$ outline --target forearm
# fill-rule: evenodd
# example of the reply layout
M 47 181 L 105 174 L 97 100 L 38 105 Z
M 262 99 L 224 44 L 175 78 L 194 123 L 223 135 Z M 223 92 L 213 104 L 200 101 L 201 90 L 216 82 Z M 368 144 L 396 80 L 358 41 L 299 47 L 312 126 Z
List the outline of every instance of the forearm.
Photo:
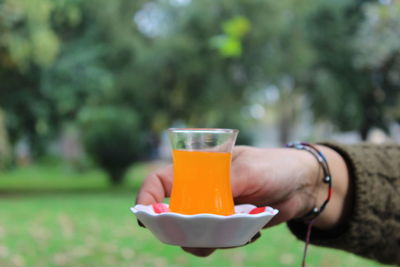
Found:
M 389 145 L 379 145 L 362 144 L 350 146 L 329 143 L 324 145 L 331 147 L 345 160 L 349 176 L 349 182 L 348 192 L 353 195 L 352 201 L 342 203 L 349 203 L 342 213 L 335 213 L 337 202 L 329 203 L 330 209 L 322 213 L 318 226 L 311 236 L 311 243 L 318 245 L 342 249 L 385 263 L 394 264 L 400 264 L 400 158 L 400 145 L 393 144 Z M 307 226 L 299 221 L 293 220 L 288 222 L 290 230 L 300 239 L 304 240 Z M 336 192 L 340 192 L 342 175 L 333 174 L 334 178 L 333 183 L 336 183 Z M 328 164 L 335 164 L 335 159 Z M 331 153 L 327 149 L 324 153 Z M 329 224 L 334 221 L 338 223 Z

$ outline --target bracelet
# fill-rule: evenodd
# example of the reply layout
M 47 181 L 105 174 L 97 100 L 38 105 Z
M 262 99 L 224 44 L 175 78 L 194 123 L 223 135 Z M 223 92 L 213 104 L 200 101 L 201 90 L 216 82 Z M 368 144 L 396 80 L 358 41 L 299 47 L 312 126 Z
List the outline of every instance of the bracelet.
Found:
M 308 151 L 310 153 L 315 157 L 319 164 L 322 168 L 324 176 L 323 178 L 323 182 L 328 185 L 327 197 L 320 207 L 315 207 L 302 218 L 303 220 L 308 221 L 308 224 L 304 249 L 302 263 L 302 267 L 306 267 L 306 258 L 308 246 L 310 242 L 311 230 L 317 216 L 321 214 L 330 200 L 332 195 L 332 178 L 327 160 L 323 153 L 316 148 L 315 146 L 305 142 L 291 142 L 286 145 L 286 147 L 291 148 L 295 148 L 295 149 Z
M 291 142 L 286 145 L 286 147 L 291 148 L 295 148 L 295 149 L 308 151 L 310 153 L 315 157 L 319 164 L 322 168 L 324 177 L 323 178 L 323 182 L 328 185 L 327 197 L 320 207 L 315 207 L 302 218 L 306 220 L 310 221 L 322 213 L 331 198 L 332 192 L 332 179 L 327 160 L 323 153 L 316 148 L 315 146 L 305 142 Z

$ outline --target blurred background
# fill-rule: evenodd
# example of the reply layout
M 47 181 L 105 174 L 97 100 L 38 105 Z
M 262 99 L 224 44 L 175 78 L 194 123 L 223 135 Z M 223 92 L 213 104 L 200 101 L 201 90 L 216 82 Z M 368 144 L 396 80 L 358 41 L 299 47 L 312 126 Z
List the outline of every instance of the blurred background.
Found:
M 129 211 L 141 182 L 147 173 L 169 161 L 169 145 L 164 130 L 170 127 L 211 127 L 240 129 L 238 143 L 264 147 L 279 146 L 291 140 L 316 141 L 330 139 L 345 143 L 400 141 L 400 2 L 395 0 L 354 1 L 346 0 L 327 1 L 319 0 L 152 0 L 0 0 L 0 266 L 205 266 L 300 266 L 303 244 L 291 236 L 284 225 L 266 231 L 258 242 L 247 247 L 220 251 L 206 259 L 199 259 L 184 253 L 179 248 L 161 244 L 147 231 L 137 227 L 135 218 Z M 312 247 L 309 253 L 309 266 L 382 266 L 339 251 Z

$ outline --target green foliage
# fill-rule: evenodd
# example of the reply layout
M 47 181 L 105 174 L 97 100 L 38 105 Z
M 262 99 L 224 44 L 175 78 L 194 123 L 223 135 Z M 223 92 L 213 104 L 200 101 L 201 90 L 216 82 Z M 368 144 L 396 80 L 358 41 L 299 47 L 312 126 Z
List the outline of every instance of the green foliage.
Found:
M 42 66 L 50 66 L 56 57 L 59 51 L 60 45 L 58 38 L 51 28 L 50 20 L 54 5 L 53 1 L 49 0 L 5 0 L 0 9 L 0 17 L 4 19 L 1 24 L 0 29 L 0 33 L 2 37 L 0 40 L 0 46 L 7 50 L 7 55 L 20 68 L 26 70 L 30 63 L 36 64 Z
M 241 40 L 244 36 L 250 29 L 250 23 L 245 17 L 241 16 L 237 16 L 223 23 L 222 28 L 224 32 L 224 35 L 219 35 L 211 38 L 210 41 L 211 46 L 217 48 L 222 56 L 227 57 L 239 57 L 242 53 L 242 44 Z
M 298 22 L 296 30 L 292 30 L 287 15 L 279 11 L 286 10 L 297 15 L 297 10 L 286 9 L 294 2 L 290 1 L 238 1 L 234 4 L 230 1 L 193 1 L 186 5 L 178 6 L 159 1 L 152 2 L 151 8 L 146 4 L 138 12 L 136 17 L 139 33 L 136 45 L 136 58 L 128 59 L 132 62 L 119 69 L 116 87 L 124 91 L 121 95 L 125 100 L 136 104 L 152 130 L 158 132 L 178 119 L 193 127 L 218 127 L 225 121 L 242 121 L 241 110 L 248 102 L 248 97 L 251 93 L 264 87 L 269 83 L 279 79 L 283 72 L 297 77 L 306 71 L 304 65 L 309 64 L 311 56 L 305 45 L 300 44 L 305 41 L 305 36 L 301 34 L 302 25 Z M 161 34 L 150 33 L 141 28 L 140 18 L 144 17 L 149 8 L 163 13 L 166 19 L 163 25 L 167 29 Z M 301 55 L 296 54 L 298 47 L 306 52 Z M 139 74 L 132 80 L 132 75 Z M 167 19 L 173 17 L 173 22 Z M 300 19 L 294 18 L 295 23 Z M 291 36 L 293 31 L 296 38 Z
M 242 16 L 237 16 L 223 23 L 222 27 L 225 34 L 229 35 L 231 37 L 237 38 L 241 38 L 249 31 L 251 26 L 249 20 Z
M 222 56 L 229 58 L 230 57 L 237 57 L 241 55 L 242 51 L 242 45 L 239 39 L 232 37 L 221 35 L 222 36 L 217 36 L 210 39 L 210 42 L 211 46 L 217 48 Z
M 2 109 L 0 109 L 0 171 L 3 170 L 7 169 L 11 165 L 12 157 L 12 153 L 9 141 L 7 130 L 5 124 L 5 122 L 4 113 Z
M 79 40 L 64 46 L 63 50 L 58 58 L 53 64 L 52 68 L 43 71 L 41 80 L 40 89 L 41 93 L 46 96 L 47 100 L 52 102 L 59 121 L 67 119 L 74 119 L 82 106 L 98 103 L 107 98 L 107 96 L 113 88 L 114 83 L 112 73 L 108 69 L 104 67 L 100 59 L 104 53 L 105 48 L 100 45 L 93 44 L 87 40 Z
M 249 0 L 155 1 L 59 0 L 5 0 L 0 5 L 0 105 L 5 111 L 7 129 L 12 143 L 21 138 L 27 138 L 37 152 L 44 151 L 43 147 L 58 134 L 64 124 L 74 122 L 83 108 L 104 105 L 133 107 L 140 133 L 148 133 L 154 146 L 158 144 L 158 136 L 164 129 L 177 122 L 193 127 L 233 127 L 245 130 L 250 119 L 242 111 L 250 102 L 253 94 L 270 86 L 278 88 L 286 99 L 279 103 L 290 103 L 291 96 L 284 92 L 290 80 L 289 93 L 296 95 L 304 94 L 311 102 L 312 109 L 317 119 L 329 120 L 343 130 L 358 130 L 364 134 L 373 126 L 385 127 L 391 120 L 398 119 L 399 85 L 398 69 L 400 64 L 398 33 L 399 3 L 394 1 L 390 6 L 371 1 L 355 2 L 348 1 L 296 0 L 269 1 Z M 278 114 L 295 114 L 291 105 L 278 106 Z
M 45 68 L 50 66 L 59 52 L 60 44 L 58 38 L 52 30 L 50 22 L 52 13 L 54 6 L 52 1 L 44 0 L 35 0 L 31 1 L 23 0 L 4 0 L 0 6 L 0 79 L 0 105 L 5 111 L 5 116 L 7 128 L 10 132 L 10 138 L 13 143 L 19 138 L 26 137 L 30 140 L 34 147 L 35 152 L 42 150 L 40 143 L 44 140 L 47 133 L 46 121 L 50 112 L 50 106 L 42 99 L 38 89 L 39 77 L 39 68 Z
M 80 120 L 82 128 L 83 141 L 87 151 L 93 157 L 100 167 L 108 173 L 110 180 L 113 185 L 120 184 L 123 180 L 125 173 L 129 166 L 142 156 L 146 147 L 144 142 L 143 133 L 140 128 L 140 120 L 138 116 L 133 110 L 125 108 L 108 106 L 83 109 L 80 115 Z
M 353 42 L 355 53 L 355 64 L 358 69 L 366 70 L 370 75 L 374 89 L 373 94 L 380 105 L 380 108 L 383 115 L 384 122 L 395 120 L 400 121 L 400 75 L 399 71 L 400 67 L 400 3 L 396 0 L 390 5 L 367 4 L 363 9 L 364 19 L 357 31 L 356 35 Z
M 400 42 L 398 42 L 400 34 L 400 3 L 397 1 L 393 1 L 392 5 L 385 5 L 373 3 L 367 4 L 362 8 L 363 20 L 358 28 L 353 42 L 357 66 L 363 68 L 378 68 L 382 66 L 398 53 L 400 50 Z
M 388 108 L 394 106 L 393 100 L 399 100 L 400 94 L 398 78 L 392 78 L 398 76 L 398 57 L 399 51 L 398 16 L 399 4 L 396 0 L 389 5 L 383 5 L 377 2 L 371 3 L 365 2 L 361 4 L 347 1 L 337 1 L 322 3 L 310 19 L 310 40 L 317 54 L 317 58 L 313 71 L 313 78 L 308 92 L 313 102 L 313 108 L 317 117 L 330 120 L 342 130 L 358 130 L 365 139 L 370 128 L 375 127 L 386 128 L 389 122 L 395 118 L 388 113 Z
M 308 12 L 307 1 L 302 2 L 297 9 L 290 9 L 294 2 L 289 0 L 279 2 L 238 0 L 235 4 L 227 0 L 217 2 L 209 0 L 200 2 L 194 1 L 183 4 L 161 1 L 107 1 L 101 0 L 79 1 L 53 1 L 51 20 L 45 20 L 58 38 L 61 45 L 51 67 L 38 64 L 30 58 L 31 66 L 24 74 L 12 67 L 3 72 L 5 77 L 10 77 L 9 73 L 17 73 L 24 85 L 10 83 L 1 104 L 6 108 L 13 141 L 24 135 L 32 136 L 31 142 L 39 144 L 56 133 L 64 121 L 73 121 L 81 108 L 88 105 L 97 105 L 108 103 L 133 106 L 139 113 L 142 129 L 156 136 L 175 121 L 181 121 L 192 127 L 219 127 L 223 124 L 243 128 L 247 119 L 240 112 L 248 100 L 247 96 L 269 83 L 280 80 L 282 75 L 292 75 L 295 79 L 301 78 L 312 57 L 308 50 L 302 30 L 304 26 L 300 21 L 302 11 Z M 14 116 L 22 103 L 29 103 L 22 117 Z M 22 88 L 20 93 L 24 98 L 18 98 L 12 87 Z M 149 28 L 149 20 L 157 25 Z M 209 43 L 217 45 L 217 52 Z

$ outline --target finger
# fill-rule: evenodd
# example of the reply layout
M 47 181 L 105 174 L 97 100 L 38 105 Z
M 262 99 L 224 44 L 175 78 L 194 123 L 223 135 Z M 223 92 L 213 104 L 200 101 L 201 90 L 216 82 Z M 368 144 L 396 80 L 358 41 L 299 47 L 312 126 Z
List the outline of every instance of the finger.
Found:
M 206 257 L 212 254 L 216 249 L 214 248 L 196 248 L 182 247 L 183 250 L 189 253 L 199 257 Z
M 260 238 L 261 236 L 261 232 L 257 232 L 251 239 L 251 240 L 244 244 L 239 246 L 235 246 L 229 247 L 217 248 L 220 249 L 229 249 L 242 247 L 250 244 L 254 242 Z
M 261 236 L 261 232 L 257 232 L 247 244 L 253 243 L 254 242 L 260 238 Z
M 244 181 L 246 181 L 247 174 L 245 171 L 245 169 L 241 163 L 243 161 L 243 157 L 242 155 L 248 150 L 248 146 L 235 146 L 232 153 L 231 173 L 232 175 L 231 180 L 231 184 L 232 194 L 235 199 L 243 194 L 246 187 L 246 184 L 244 184 Z
M 144 224 L 138 219 L 137 218 L 137 223 L 139 227 L 146 228 Z
M 218 249 L 214 248 L 196 248 L 182 247 L 183 250 L 187 252 L 196 256 L 202 257 L 206 257 L 210 255 L 216 250 Z M 239 246 L 227 247 L 217 248 L 220 249 L 229 249 L 241 247 L 245 246 L 254 242 L 260 238 L 262 233 L 258 232 L 251 238 L 252 239 L 245 244 Z
M 241 153 L 245 151 L 247 148 L 248 150 L 248 146 L 235 146 L 232 151 L 232 162 L 233 162 L 239 157 Z
M 297 201 L 293 198 L 290 199 L 284 202 L 282 202 L 278 204 L 272 205 L 273 207 L 274 208 L 279 210 L 279 213 L 271 219 L 271 221 L 267 223 L 264 227 L 265 228 L 269 228 L 279 224 L 283 222 L 286 222 L 294 218 L 296 214 L 296 206 L 298 205 Z
M 172 184 L 173 172 L 172 165 L 160 169 L 146 177 L 138 194 L 136 202 L 139 204 L 143 204 L 146 205 L 154 203 L 158 203 L 163 201 L 165 197 L 169 197 L 171 192 Z

